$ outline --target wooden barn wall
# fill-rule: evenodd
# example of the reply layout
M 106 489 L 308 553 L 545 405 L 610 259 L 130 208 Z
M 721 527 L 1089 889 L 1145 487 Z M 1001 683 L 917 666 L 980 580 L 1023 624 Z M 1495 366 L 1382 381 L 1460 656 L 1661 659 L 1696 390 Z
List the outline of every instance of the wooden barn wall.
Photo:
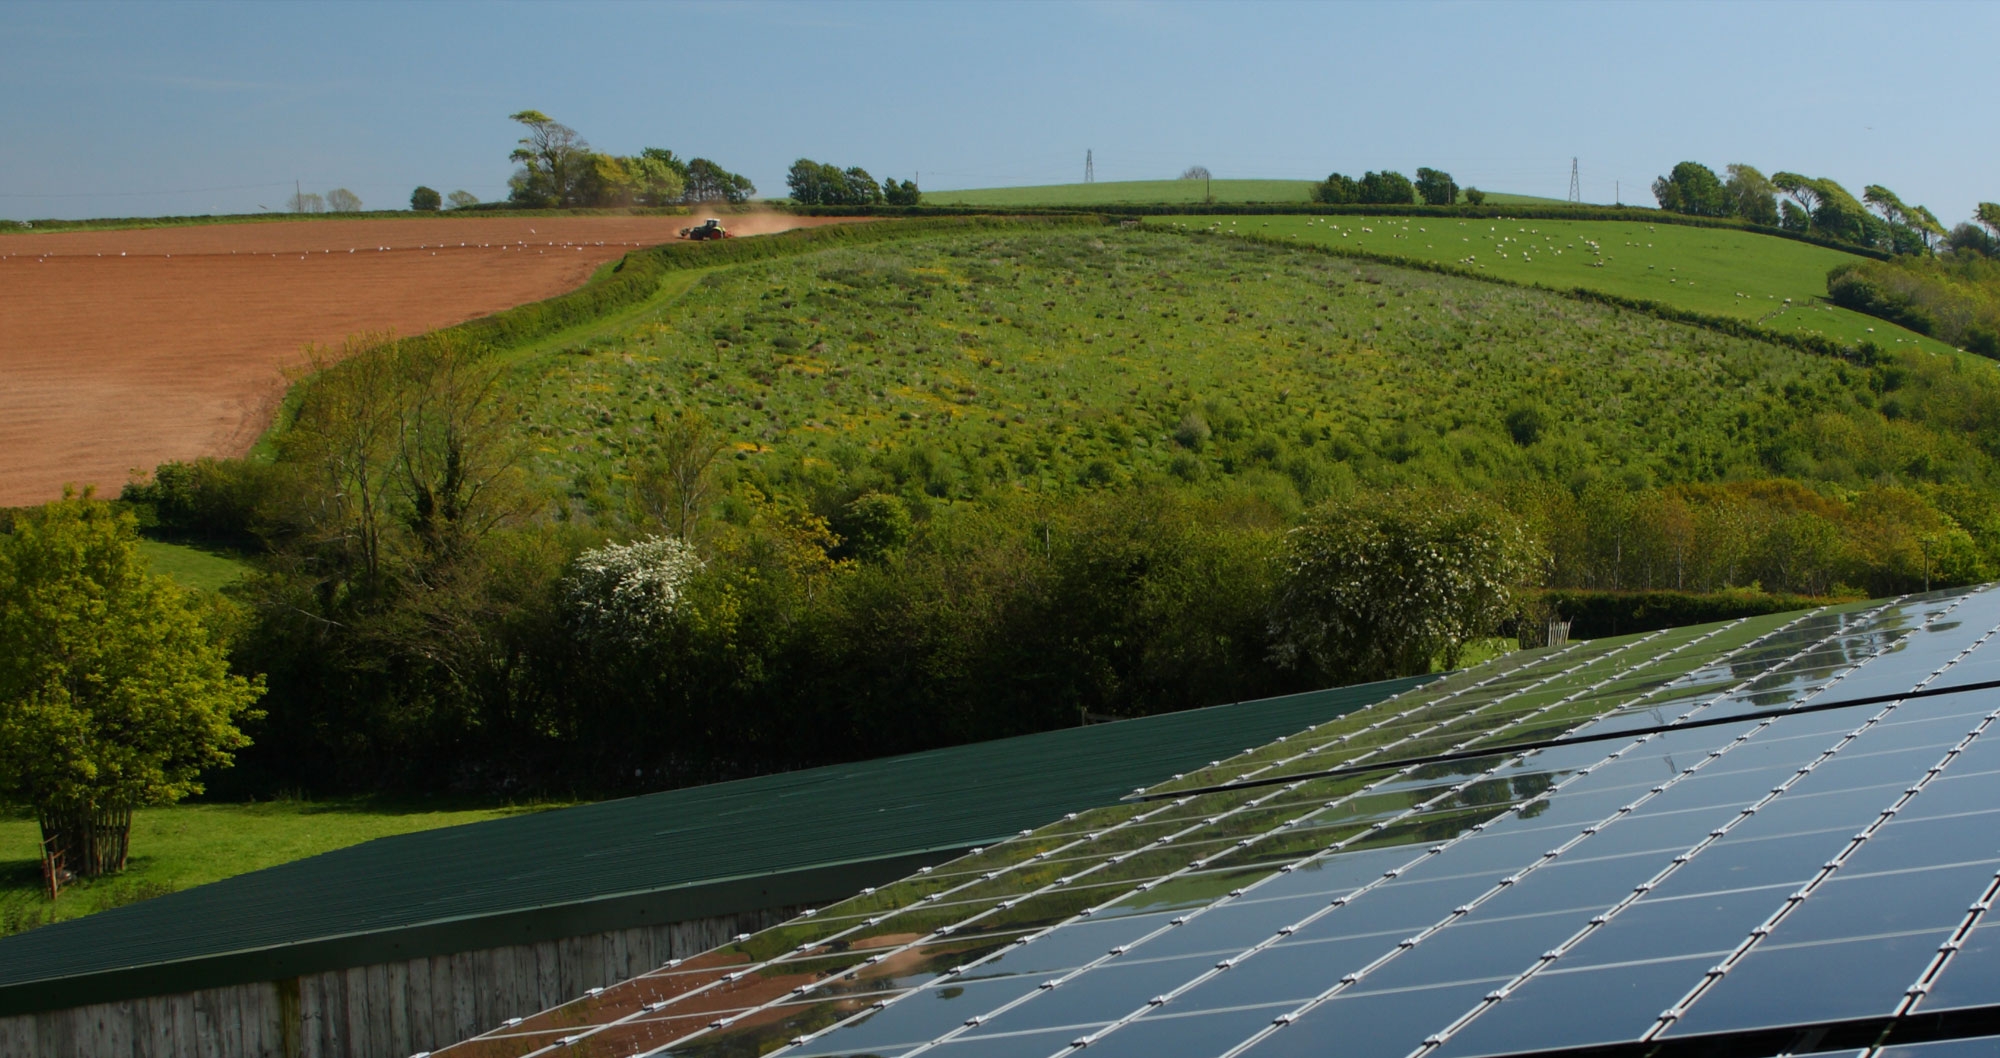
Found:
M 102 1004 L 0 1019 L 0 1058 L 398 1058 L 443 1047 L 497 1027 L 505 1018 L 526 1016 L 658 967 L 668 959 L 687 957 L 789 918 L 793 910 L 775 909 L 327 972 L 303 977 Z

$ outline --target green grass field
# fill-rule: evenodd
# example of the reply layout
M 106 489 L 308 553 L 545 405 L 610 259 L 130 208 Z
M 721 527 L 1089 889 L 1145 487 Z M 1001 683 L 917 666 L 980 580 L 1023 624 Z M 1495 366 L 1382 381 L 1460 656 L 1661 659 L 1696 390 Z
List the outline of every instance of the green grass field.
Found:
M 218 590 L 248 574 L 251 567 L 238 559 L 221 552 L 180 544 L 145 539 L 140 541 L 140 552 L 155 573 L 167 576 L 185 587 L 208 591 Z
M 1560 288 L 1581 287 L 1749 320 L 1777 330 L 1823 335 L 1849 344 L 1871 339 L 1883 347 L 1912 346 L 1936 353 L 1951 353 L 1951 347 L 1882 320 L 1825 303 L 1827 272 L 1853 255 L 1797 241 L 1735 230 L 1618 221 L 1482 220 L 1365 217 L 1211 216 L 1151 219 L 1148 224 L 1251 234 L 1454 264 L 1497 277 Z
M 1377 485 L 1421 480 L 1481 486 L 1518 478 L 1614 476 L 1639 484 L 1770 473 L 1758 446 L 1826 415 L 1851 415 L 1870 438 L 1826 463 L 1799 462 L 1793 474 L 1861 485 L 1921 449 L 1945 458 L 1962 440 L 1881 426 L 1865 376 L 1838 361 L 1529 289 L 1351 261 L 1240 240 L 1143 231 L 1092 230 L 922 237 L 716 269 L 607 325 L 574 332 L 515 361 L 511 385 L 526 404 L 535 467 L 585 514 L 616 505 L 627 458 L 646 451 L 650 415 L 677 407 L 701 408 L 734 442 L 733 466 L 783 490 L 833 490 L 886 475 L 939 497 L 974 498 L 990 490 L 1068 490 L 1167 474 L 1193 481 L 1220 475 L 1268 481 L 1292 503 L 1313 501 L 1346 481 Z M 1511 442 L 1501 420 L 1524 402 L 1542 406 L 1561 427 L 1530 446 Z
M 1104 182 L 923 192 L 923 202 L 928 205 L 961 205 L 1002 208 L 1008 207 L 1091 206 L 1154 204 L 1190 204 L 1203 202 L 1205 194 L 1213 194 L 1214 201 L 1233 203 L 1302 203 L 1311 201 L 1310 190 L 1315 181 L 1256 179 L 1174 180 Z M 1490 192 L 1486 201 L 1495 204 L 1561 204 L 1558 200 Z
M 0 936 L 49 922 L 68 919 L 385 836 L 485 820 L 553 806 L 456 807 L 352 800 L 319 802 L 283 801 L 252 804 L 190 804 L 135 812 L 129 867 L 123 874 L 75 884 L 52 904 L 42 892 L 38 859 L 39 829 L 33 818 L 16 813 L 0 814 Z

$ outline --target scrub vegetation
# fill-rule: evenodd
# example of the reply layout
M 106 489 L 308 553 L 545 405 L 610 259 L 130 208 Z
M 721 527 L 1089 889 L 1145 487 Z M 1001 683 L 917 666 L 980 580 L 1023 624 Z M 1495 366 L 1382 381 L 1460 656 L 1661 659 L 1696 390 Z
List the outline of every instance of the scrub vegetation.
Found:
M 1301 237 L 1256 239 L 1063 222 L 912 221 L 644 252 L 579 294 L 419 341 L 357 342 L 346 358 L 298 389 L 269 461 L 171 468 L 126 499 L 158 513 L 160 532 L 227 538 L 261 551 L 258 573 L 230 591 L 248 613 L 235 662 L 269 678 L 268 714 L 217 791 L 431 787 L 608 792 L 649 788 L 1272 694 L 1447 663 L 1499 621 L 1531 642 L 1550 613 L 1623 621 L 1615 592 L 1653 591 L 1632 608 L 1688 620 L 1796 606 L 1804 596 L 1879 594 L 1991 577 L 2000 553 L 1992 456 L 2000 447 L 2000 385 L 1989 362 L 1892 341 L 1762 341 L 1748 320 L 1699 301 L 1692 322 L 1442 268 L 1402 268 L 1310 246 Z M 1413 613 L 1379 623 L 1430 645 L 1399 652 L 1354 620 L 1394 596 L 1393 577 L 1333 594 L 1298 590 L 1302 574 L 1454 524 L 1435 582 L 1481 584 L 1464 614 Z M 1753 253 L 1726 283 L 1748 285 L 1768 260 Z M 1525 576 L 1486 577 L 1496 554 Z

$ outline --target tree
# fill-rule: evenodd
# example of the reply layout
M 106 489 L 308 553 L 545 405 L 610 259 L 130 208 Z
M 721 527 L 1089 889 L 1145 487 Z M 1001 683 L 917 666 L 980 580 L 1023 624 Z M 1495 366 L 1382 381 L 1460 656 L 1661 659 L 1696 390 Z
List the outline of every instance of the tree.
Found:
M 1781 224 L 1789 229 L 1804 230 L 1830 238 L 1867 245 L 1872 244 L 1870 225 L 1880 225 L 1844 187 L 1829 179 L 1808 177 L 1797 173 L 1781 171 L 1772 175 L 1770 183 L 1785 195 L 1794 208 L 1789 214 L 1781 207 Z M 1805 219 L 1802 227 L 1794 228 L 1801 217 Z
M 1694 216 L 1719 217 L 1731 215 L 1734 211 L 1734 202 L 1727 193 L 1722 182 L 1713 171 L 1697 162 L 1685 161 L 1676 165 L 1670 175 L 1657 178 L 1652 188 L 1659 205 L 1663 210 Z
M 892 178 L 885 178 L 882 187 L 883 200 L 889 205 L 904 206 L 914 206 L 921 203 L 921 194 L 916 184 L 911 180 L 896 181 Z
M 455 190 L 445 197 L 451 209 L 464 209 L 479 203 L 478 197 L 465 190 Z
M 663 527 L 676 538 L 693 539 L 697 535 L 699 520 L 710 496 L 712 464 L 727 446 L 727 441 L 698 411 L 685 410 L 670 418 L 655 412 L 652 421 L 655 450 L 647 457 L 633 459 L 630 469 L 637 512 L 643 521 Z
M 1976 222 L 1985 228 L 1997 238 L 2000 238 L 2000 203 L 1982 202 L 1977 205 L 1974 218 Z
M 1456 204 L 1458 194 L 1458 188 L 1450 174 L 1439 170 L 1420 167 L 1417 171 L 1417 179 L 1415 183 L 1415 191 L 1425 204 L 1436 206 Z
M 872 205 L 881 203 L 882 191 L 870 173 L 859 167 L 851 167 L 843 173 L 844 196 L 847 204 L 856 205 Z
M 1962 223 L 1953 227 L 1945 239 L 1945 246 L 1954 253 L 1975 254 L 1991 258 L 2000 258 L 2000 239 L 1983 227 L 1969 223 Z
M 1943 226 L 1926 207 L 1907 205 L 1891 190 L 1881 185 L 1869 185 L 1864 188 L 1863 200 L 1891 227 L 1892 247 L 1897 253 L 1929 252 L 1947 235 Z
M 1514 612 L 1514 589 L 1532 580 L 1539 567 L 1539 553 L 1521 526 L 1500 510 L 1481 501 L 1449 494 L 1401 491 L 1367 496 L 1322 507 L 1288 534 L 1279 562 L 1279 580 L 1271 626 L 1276 661 L 1287 667 L 1307 666 L 1343 679 L 1373 679 L 1427 672 L 1436 658 L 1451 668 L 1468 641 L 1492 633 Z
M 641 157 L 649 161 L 658 163 L 673 172 L 685 183 L 689 175 L 688 163 L 676 155 L 671 149 L 648 147 L 641 150 Z
M 879 560 L 903 547 L 914 531 L 914 522 L 907 506 L 899 497 L 870 491 L 847 504 L 835 527 L 848 554 L 864 561 Z
M 128 847 L 130 812 L 136 807 L 171 803 L 203 790 L 202 772 L 231 764 L 234 751 L 249 743 L 236 724 L 262 715 L 252 708 L 263 691 L 263 680 L 232 675 L 214 617 L 193 595 L 148 571 L 138 548 L 136 520 L 85 493 L 58 500 L 17 521 L 13 534 L 0 538 L 0 797 L 29 804 L 37 813 L 45 841 L 63 854 L 65 868 L 88 877 L 122 869 Z
M 326 204 L 329 211 L 339 213 L 347 213 L 361 211 L 362 203 L 359 197 L 347 189 L 343 188 L 338 188 L 326 193 Z
M 1185 169 L 1178 179 L 1185 180 L 1201 180 L 1206 181 L 1212 178 L 1210 170 L 1206 166 L 1196 165 Z
M 673 537 L 653 536 L 626 545 L 609 545 L 580 552 L 562 588 L 562 602 L 569 618 L 587 640 L 625 645 L 643 645 L 662 631 L 682 607 L 689 580 L 703 567 L 701 562 L 687 542 Z
M 1750 223 L 1771 226 L 1777 225 L 1779 221 L 1774 189 L 1770 180 L 1754 167 L 1738 163 L 1728 165 L 1724 191 L 1732 203 L 1735 215 Z
M 427 186 L 419 186 L 413 191 L 410 201 L 412 211 L 436 211 L 440 209 L 442 200 L 439 192 Z
M 518 204 L 530 206 L 550 206 L 573 205 L 577 187 L 585 174 L 589 145 L 575 130 L 556 121 L 540 111 L 529 109 L 512 114 L 509 118 L 528 129 L 509 158 L 522 166 L 510 182 L 513 187 L 512 196 Z
M 406 521 L 428 561 L 455 559 L 502 522 L 514 516 L 528 500 L 513 488 L 521 455 L 516 408 L 501 390 L 501 368 L 480 348 L 448 330 L 398 343 L 395 348 L 401 395 L 394 454 Z
M 1487 196 L 1485 192 L 1479 189 L 1472 187 L 1468 187 L 1464 189 L 1464 196 L 1468 204 L 1473 205 L 1482 205 L 1485 201 Z
M 664 160 L 643 153 L 639 156 L 623 158 L 622 162 L 628 173 L 639 204 L 655 208 L 679 203 L 685 193 L 686 181 L 681 171 Z
M 592 152 L 584 157 L 579 177 L 566 204 L 597 207 L 624 207 L 633 204 L 639 194 L 636 180 L 621 158 Z
M 299 192 L 289 198 L 288 207 L 291 212 L 298 213 L 321 213 L 326 211 L 326 203 L 324 198 L 316 193 Z
M 1326 204 L 1349 204 L 1362 201 L 1360 184 L 1352 178 L 1336 172 L 1330 174 L 1327 179 L 1314 185 L 1311 190 L 1313 201 Z
M 1314 186 L 1312 192 L 1314 201 L 1331 204 L 1412 204 L 1416 197 L 1416 188 L 1406 176 L 1392 171 L 1375 172 L 1371 171 L 1358 180 L 1336 173 L 1330 174 L 1326 180 Z M 1448 180 L 1448 174 L 1440 174 Z
M 801 158 L 788 170 L 787 183 L 794 201 L 808 205 L 874 205 L 883 201 L 887 190 L 895 188 L 891 181 L 879 186 L 865 169 L 854 167 L 843 170 L 836 166 Z
M 740 205 L 756 193 L 756 187 L 745 177 L 728 171 L 708 159 L 696 158 L 687 163 L 685 202 L 689 204 L 701 204 L 721 201 Z
M 1358 201 L 1370 204 L 1384 204 L 1407 205 L 1415 202 L 1415 188 L 1409 179 L 1398 172 L 1388 171 L 1378 173 L 1370 171 L 1364 174 L 1359 183 L 1360 195 Z
M 832 192 L 828 172 L 829 167 L 805 158 L 798 158 L 787 172 L 787 186 L 793 199 L 800 204 L 811 205 L 826 204 L 828 196 Z

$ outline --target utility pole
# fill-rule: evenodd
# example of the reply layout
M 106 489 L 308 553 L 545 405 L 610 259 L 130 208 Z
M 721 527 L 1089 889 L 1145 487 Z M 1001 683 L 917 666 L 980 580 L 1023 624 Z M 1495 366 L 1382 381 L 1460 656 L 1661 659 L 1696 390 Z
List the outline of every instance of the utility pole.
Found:
M 1622 188 L 1621 181 L 1614 179 L 1614 199 L 1616 205 L 1622 206 Z
M 1084 183 L 1094 183 L 1094 166 L 1093 151 L 1087 148 L 1086 155 L 1086 163 L 1084 177 Z
M 295 197 L 293 201 L 293 211 L 296 212 L 302 211 L 303 206 L 302 187 L 302 181 L 295 180 Z
M 1578 159 L 1573 157 L 1569 184 L 1568 201 L 1574 204 L 1580 204 L 1580 185 L 1578 165 Z

